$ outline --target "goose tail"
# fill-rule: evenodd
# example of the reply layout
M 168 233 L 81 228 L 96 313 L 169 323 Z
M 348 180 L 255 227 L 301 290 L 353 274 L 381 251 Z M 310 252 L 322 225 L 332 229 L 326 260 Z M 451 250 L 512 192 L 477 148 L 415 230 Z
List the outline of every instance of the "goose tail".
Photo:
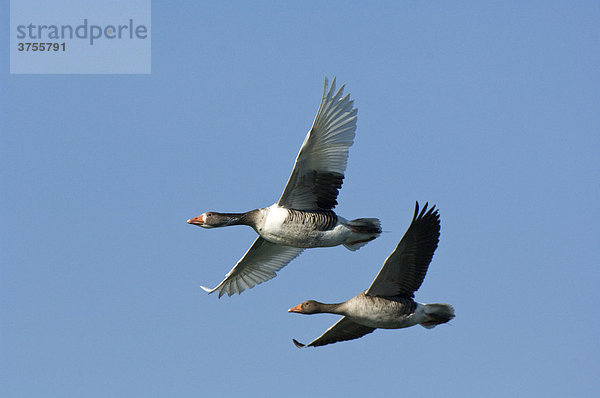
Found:
M 426 304 L 424 308 L 426 320 L 420 323 L 424 328 L 430 329 L 440 324 L 446 323 L 455 317 L 455 314 L 453 306 L 449 304 L 441 304 L 438 303 L 434 304 Z
M 377 238 L 382 233 L 380 220 L 376 218 L 360 218 L 348 221 L 348 226 L 351 228 L 355 235 L 350 242 L 347 242 L 343 245 L 348 249 L 352 251 L 358 250 L 369 242 Z

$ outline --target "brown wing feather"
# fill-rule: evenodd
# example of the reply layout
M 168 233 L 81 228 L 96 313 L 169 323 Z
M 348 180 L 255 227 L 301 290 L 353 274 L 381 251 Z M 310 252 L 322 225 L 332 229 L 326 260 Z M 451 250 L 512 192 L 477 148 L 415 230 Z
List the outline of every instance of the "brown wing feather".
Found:
M 369 333 L 373 332 L 375 328 L 364 326 L 356 323 L 346 317 L 343 317 L 323 334 L 319 337 L 306 345 L 308 347 L 315 347 L 359 338 Z M 300 348 L 305 346 L 297 341 L 294 339 L 293 341 L 296 346 Z
M 427 203 L 419 214 L 419 204 L 416 203 L 414 216 L 410 226 L 396 248 L 385 261 L 382 268 L 370 287 L 366 292 L 367 295 L 376 296 L 400 296 L 408 298 L 414 298 L 414 292 L 418 290 L 422 283 L 439 241 L 440 231 L 440 222 L 438 210 L 434 206 L 427 212 Z

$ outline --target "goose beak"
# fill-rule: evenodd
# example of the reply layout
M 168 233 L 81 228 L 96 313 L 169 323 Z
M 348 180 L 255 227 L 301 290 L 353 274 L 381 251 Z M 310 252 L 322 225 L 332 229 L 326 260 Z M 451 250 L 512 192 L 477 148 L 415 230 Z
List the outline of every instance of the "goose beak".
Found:
M 190 224 L 201 226 L 204 224 L 204 217 L 202 216 L 198 216 L 200 217 L 197 217 L 187 220 L 187 223 Z
M 292 308 L 288 309 L 288 312 L 297 313 L 302 313 L 302 311 L 301 304 L 298 305 Z

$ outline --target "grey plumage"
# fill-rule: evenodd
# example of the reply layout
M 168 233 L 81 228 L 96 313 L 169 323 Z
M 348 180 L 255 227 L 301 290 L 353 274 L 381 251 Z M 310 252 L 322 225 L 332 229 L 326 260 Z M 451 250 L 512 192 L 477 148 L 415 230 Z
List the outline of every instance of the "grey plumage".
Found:
M 454 308 L 448 304 L 421 304 L 413 300 L 414 292 L 418 290 L 422 283 L 439 241 L 440 229 L 439 215 L 434 205 L 428 212 L 426 203 L 421 212 L 416 202 L 413 219 L 408 229 L 394 251 L 386 259 L 382 268 L 371 285 L 367 290 L 344 302 L 336 304 L 326 304 L 311 300 L 304 302 L 288 311 L 305 314 L 332 313 L 345 316 L 319 337 L 306 345 L 315 347 L 361 337 L 377 328 L 394 329 L 409 327 L 418 324 L 426 328 L 432 328 L 439 324 L 445 323 L 454 318 Z M 301 348 L 306 346 L 293 339 L 294 344 Z
M 323 231 L 331 230 L 336 225 L 338 218 L 337 216 L 332 210 L 301 211 L 293 209 L 288 209 L 288 215 L 283 225 L 301 225 L 312 230 Z
M 220 284 L 213 289 L 204 288 L 210 293 L 218 291 L 219 295 L 239 293 L 273 277 L 275 273 L 300 254 L 304 248 L 343 246 L 351 250 L 356 250 L 377 237 L 381 231 L 378 219 L 362 219 L 349 221 L 336 215 L 332 210 L 337 204 L 337 197 L 342 186 L 348 158 L 348 152 L 354 141 L 357 118 L 357 111 L 349 95 L 344 95 L 344 86 L 336 89 L 335 78 L 330 87 L 326 78 L 321 101 L 311 129 L 305 137 L 284 190 L 278 202 L 273 205 L 246 213 L 223 213 L 207 212 L 187 222 L 205 228 L 210 228 L 234 225 L 250 225 L 260 236 Z

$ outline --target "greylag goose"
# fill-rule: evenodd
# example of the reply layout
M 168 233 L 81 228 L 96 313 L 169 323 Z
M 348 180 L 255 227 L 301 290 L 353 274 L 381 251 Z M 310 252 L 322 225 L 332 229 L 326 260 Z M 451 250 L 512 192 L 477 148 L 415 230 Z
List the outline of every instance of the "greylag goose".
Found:
M 219 297 L 226 293 L 230 296 L 251 288 L 276 276 L 276 272 L 285 266 L 307 248 L 343 245 L 350 250 L 356 250 L 381 234 L 380 221 L 375 218 L 363 218 L 348 220 L 338 215 L 332 210 L 337 203 L 336 199 L 344 178 L 349 148 L 353 143 L 356 127 L 357 111 L 348 95 L 343 96 L 343 86 L 336 92 L 334 79 L 328 91 L 326 78 L 321 103 L 312 126 L 299 151 L 291 174 L 279 201 L 271 206 L 242 213 L 228 213 L 206 212 L 186 222 L 205 228 L 224 227 L 234 225 L 246 225 L 252 227 L 259 235 L 247 252 L 229 272 L 221 283 L 214 288 L 201 287 L 209 293 L 219 291 Z
M 439 324 L 448 322 L 455 316 L 453 307 L 448 304 L 424 304 L 413 301 L 414 292 L 418 290 L 422 283 L 439 241 L 440 227 L 439 215 L 434 206 L 426 213 L 427 203 L 420 213 L 417 202 L 413 219 L 408 229 L 396 248 L 388 257 L 378 275 L 367 290 L 344 302 L 336 304 L 325 304 L 312 300 L 304 302 L 288 310 L 289 312 L 305 314 L 328 313 L 343 315 L 341 319 L 319 337 L 305 346 L 294 339 L 294 344 L 300 348 L 307 346 L 315 347 L 358 338 L 372 332 L 377 328 L 396 329 L 408 327 L 419 324 L 426 328 L 432 328 Z

